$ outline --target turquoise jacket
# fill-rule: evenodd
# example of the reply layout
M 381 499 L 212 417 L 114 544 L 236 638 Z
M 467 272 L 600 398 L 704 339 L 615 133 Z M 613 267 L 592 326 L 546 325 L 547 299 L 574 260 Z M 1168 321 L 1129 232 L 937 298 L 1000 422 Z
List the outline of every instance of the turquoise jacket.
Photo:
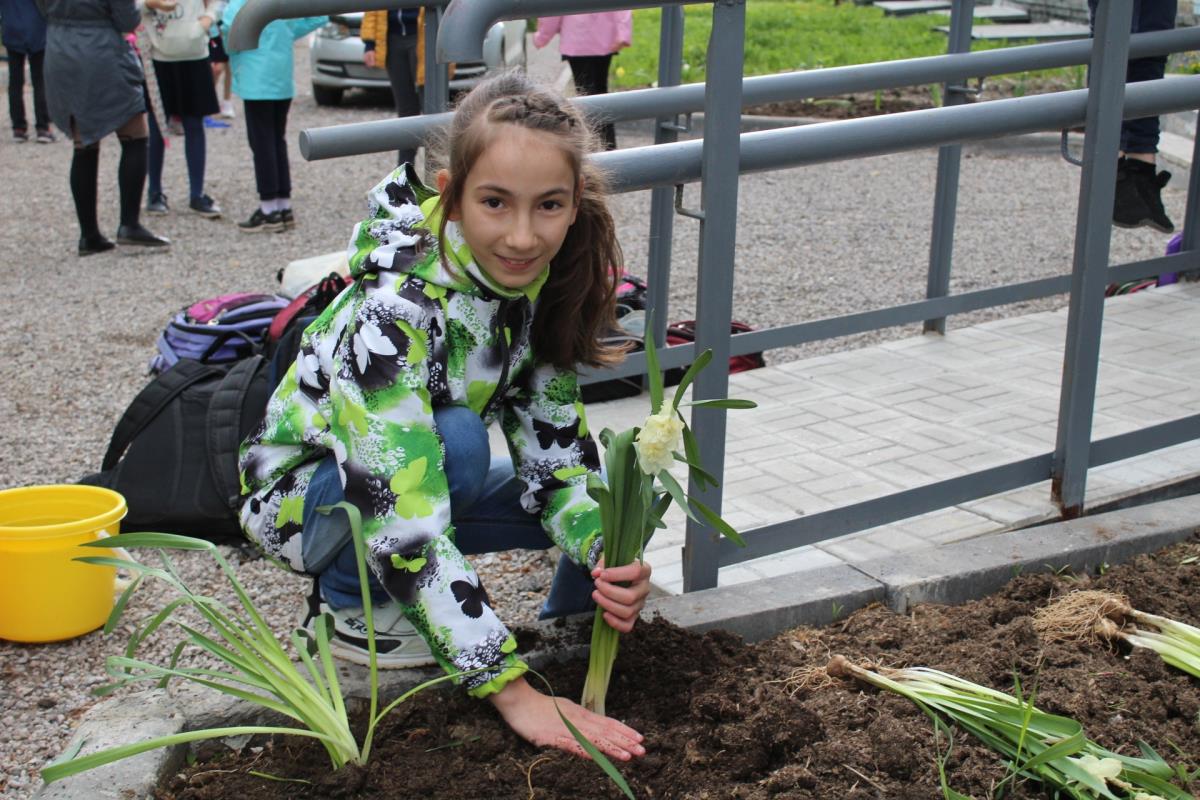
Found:
M 324 16 L 272 21 L 263 29 L 258 48 L 241 52 L 228 48 L 228 35 L 235 18 L 247 0 L 231 0 L 225 10 L 219 26 L 230 58 L 233 86 L 233 92 L 245 100 L 281 100 L 294 98 L 294 62 L 293 53 L 294 41 L 327 23 L 329 18 Z

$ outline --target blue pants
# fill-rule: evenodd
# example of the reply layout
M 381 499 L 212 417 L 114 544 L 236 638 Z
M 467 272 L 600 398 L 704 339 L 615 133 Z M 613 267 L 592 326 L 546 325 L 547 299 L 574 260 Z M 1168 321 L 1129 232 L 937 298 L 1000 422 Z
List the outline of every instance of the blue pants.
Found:
M 1141 33 L 1174 29 L 1177 13 L 1177 0 L 1134 0 L 1133 7 L 1131 33 Z M 1121 133 L 1121 151 L 1128 153 L 1157 153 L 1161 125 L 1157 116 L 1123 121 Z M 1166 56 L 1130 59 L 1127 69 L 1127 83 L 1163 79 L 1167 60 Z M 1095 15 L 1099 0 L 1088 0 L 1089 18 L 1094 29 Z
M 434 411 L 435 426 L 445 445 L 446 457 L 445 469 L 448 480 L 456 546 L 466 555 L 516 549 L 545 549 L 553 545 L 537 517 L 526 512 L 519 502 L 524 485 L 516 478 L 509 457 L 492 458 L 486 429 L 478 415 L 463 406 L 447 406 Z M 317 574 L 322 597 L 333 609 L 361 607 L 358 564 L 346 516 L 340 510 L 324 516 L 315 508 L 343 501 L 344 493 L 332 454 L 321 462 L 310 482 L 304 501 L 302 551 L 305 567 Z M 590 596 L 595 584 L 589 573 L 564 556 L 559 561 L 548 597 L 540 615 L 542 619 L 590 611 L 596 607 Z M 389 597 L 368 569 L 373 603 L 386 602 Z

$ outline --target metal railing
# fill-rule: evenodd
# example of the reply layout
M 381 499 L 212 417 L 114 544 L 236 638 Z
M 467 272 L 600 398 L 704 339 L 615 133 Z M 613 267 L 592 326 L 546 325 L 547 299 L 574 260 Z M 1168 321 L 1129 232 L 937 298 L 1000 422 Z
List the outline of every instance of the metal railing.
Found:
M 1196 238 L 1200 229 L 1200 168 L 1191 171 L 1181 253 L 1110 267 L 1108 260 L 1120 120 L 1200 108 L 1200 75 L 1125 85 L 1126 59 L 1200 48 L 1200 30 L 1193 28 L 1129 36 L 1133 0 L 1113 0 L 1099 5 L 1094 39 L 969 53 L 973 0 L 954 0 L 948 55 L 801 73 L 741 79 L 746 0 L 695 0 L 712 3 L 714 17 L 707 55 L 708 83 L 678 86 L 683 14 L 679 4 L 663 6 L 659 88 L 578 99 L 586 112 L 607 121 L 656 118 L 655 144 L 593 156 L 613 179 L 615 191 L 653 190 L 649 271 L 652 307 L 664 310 L 671 253 L 672 192 L 688 182 L 701 182 L 701 210 L 685 212 L 701 220 L 696 342 L 659 351 L 665 367 L 687 364 L 696 352 L 712 348 L 717 366 L 731 356 L 919 321 L 927 331 L 943 332 L 946 315 L 1070 292 L 1057 439 L 1053 452 L 746 532 L 747 548 L 736 548 L 704 526 L 689 520 L 684 547 L 684 591 L 716 586 L 719 568 L 1049 479 L 1064 517 L 1082 512 L 1087 469 L 1200 437 L 1200 414 L 1091 442 L 1105 284 L 1197 267 Z M 740 174 L 931 147 L 940 146 L 926 300 L 730 336 L 736 209 Z M 1072 274 L 952 295 L 948 293 L 961 142 L 1072 127 L 1087 127 Z M 943 81 L 948 104 L 941 108 L 741 134 L 740 109 L 745 104 L 897 87 Z M 533 15 L 658 6 L 645 0 L 451 0 L 437 44 L 439 58 L 477 59 L 483 34 L 495 21 Z M 306 158 L 324 158 L 410 146 L 448 118 L 446 114 L 304 131 L 300 144 Z M 961 104 L 962 84 L 970 77 L 1088 63 L 1090 89 L 971 104 Z M 723 474 L 726 415 L 720 409 L 694 409 L 692 423 L 709 473 Z M 400 5 L 399 0 L 250 0 L 246 7 L 271 5 L 253 24 L 278 16 L 305 16 L 335 8 Z M 698 376 L 695 397 L 726 397 L 729 373 L 714 367 Z M 678 115 L 705 112 L 704 139 L 678 143 Z M 645 357 L 636 353 L 622 366 L 592 378 L 644 373 Z M 720 488 L 689 488 L 717 511 L 721 506 Z M 655 338 L 660 344 L 667 314 L 659 312 Z

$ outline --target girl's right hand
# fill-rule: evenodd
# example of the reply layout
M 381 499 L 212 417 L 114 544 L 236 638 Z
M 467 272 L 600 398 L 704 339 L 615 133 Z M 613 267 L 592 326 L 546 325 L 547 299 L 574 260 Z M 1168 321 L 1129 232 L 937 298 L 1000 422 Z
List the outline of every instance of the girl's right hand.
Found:
M 618 721 L 592 712 L 569 700 L 547 696 L 534 689 L 524 678 L 520 677 L 507 684 L 502 690 L 489 698 L 511 729 L 525 740 L 539 747 L 553 747 L 584 758 L 590 758 L 559 717 L 559 709 L 585 737 L 609 758 L 625 761 L 646 754 L 641 742 L 645 739 L 640 733 Z

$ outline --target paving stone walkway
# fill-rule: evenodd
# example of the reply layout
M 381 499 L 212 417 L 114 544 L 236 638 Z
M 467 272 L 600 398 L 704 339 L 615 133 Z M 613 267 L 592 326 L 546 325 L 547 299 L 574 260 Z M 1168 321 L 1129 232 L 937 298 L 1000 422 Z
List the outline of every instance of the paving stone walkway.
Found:
M 865 500 L 1054 450 L 1067 312 L 1066 308 L 950 330 L 946 336 L 926 335 L 731 375 L 731 396 L 756 400 L 757 410 L 729 412 L 723 516 L 741 531 Z M 1200 412 L 1200 283 L 1183 283 L 1109 299 L 1106 303 L 1093 434 L 1096 440 Z M 1048 481 L 824 542 L 720 569 L 719 585 L 730 585 L 857 560 L 906 553 L 1056 517 Z M 1195 441 L 1090 470 L 1086 503 L 1088 508 L 1152 487 L 1200 475 L 1200 433 Z M 681 556 L 684 531 L 682 515 L 672 509 L 668 530 L 658 532 L 647 550 L 657 587 L 668 593 L 682 592 Z M 640 423 L 649 410 L 646 395 L 588 406 L 591 429 L 619 429 Z

